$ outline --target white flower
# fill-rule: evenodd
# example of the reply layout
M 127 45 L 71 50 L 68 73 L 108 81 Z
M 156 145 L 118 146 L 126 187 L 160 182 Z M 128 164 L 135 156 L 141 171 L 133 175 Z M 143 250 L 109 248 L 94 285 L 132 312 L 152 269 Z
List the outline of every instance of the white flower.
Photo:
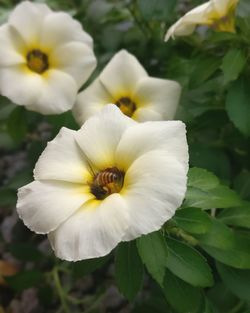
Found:
M 71 16 L 65 13 L 52 11 L 44 4 L 33 3 L 25 1 L 16 7 L 9 17 L 8 22 L 0 27 L 0 93 L 9 98 L 18 105 L 24 105 L 27 109 L 39 112 L 43 114 L 52 114 L 61 113 L 72 108 L 76 98 L 77 92 L 80 87 L 89 77 L 96 65 L 96 60 L 92 48 L 92 38 L 85 32 L 77 21 L 73 20 Z
M 111 60 L 104 69 L 98 78 L 85 90 L 79 94 L 76 104 L 73 109 L 73 113 L 77 122 L 81 125 L 91 116 L 99 111 L 106 105 L 110 103 L 116 104 L 124 114 L 138 121 L 159 120 L 173 119 L 176 111 L 180 96 L 181 88 L 179 84 L 174 81 L 149 77 L 145 70 L 136 58 L 125 50 L 120 50 Z
M 185 125 L 179 121 L 150 122 L 138 123 L 127 117 L 114 105 L 108 105 L 98 114 L 89 119 L 77 132 L 63 127 L 54 140 L 50 142 L 38 161 L 34 171 L 35 181 L 19 189 L 18 196 L 17 210 L 20 217 L 29 228 L 37 233 L 48 234 L 52 247 L 59 258 L 72 261 L 103 256 L 108 253 L 121 241 L 131 240 L 139 236 L 159 229 L 166 221 L 170 219 L 182 202 L 186 191 L 186 177 L 188 166 L 188 150 L 185 133 Z
M 193 9 L 187 13 L 173 25 L 169 29 L 165 37 L 165 41 L 169 40 L 170 37 L 174 38 L 176 36 L 187 36 L 193 33 L 197 25 L 205 25 L 217 31 L 226 32 L 235 32 L 235 11 L 239 0 L 211 0 Z

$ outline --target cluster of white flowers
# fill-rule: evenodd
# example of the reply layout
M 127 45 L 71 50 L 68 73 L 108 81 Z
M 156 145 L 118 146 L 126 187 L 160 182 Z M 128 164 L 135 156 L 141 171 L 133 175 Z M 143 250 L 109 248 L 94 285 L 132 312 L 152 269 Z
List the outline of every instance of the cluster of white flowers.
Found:
M 19 189 L 17 208 L 20 217 L 29 228 L 37 233 L 48 234 L 51 245 L 59 258 L 72 261 L 102 256 L 108 253 L 121 241 L 130 240 L 159 229 L 175 212 L 182 202 L 185 196 L 188 165 L 188 150 L 185 127 L 181 121 L 168 121 L 174 118 L 181 93 L 181 86 L 175 81 L 150 77 L 136 58 L 124 50 L 117 53 L 91 85 L 77 96 L 78 90 L 87 80 L 95 68 L 96 60 L 93 50 L 91 37 L 82 28 L 81 24 L 65 13 L 51 11 L 46 5 L 24 1 L 11 12 L 8 22 L 0 27 L 0 92 L 17 104 L 44 114 L 58 114 L 71 109 L 81 127 L 78 131 L 62 128 L 56 138 L 49 143 L 35 166 L 33 182 Z M 209 6 L 205 4 L 185 16 L 168 32 L 167 37 L 176 34 L 188 34 L 182 29 L 193 29 L 194 23 L 186 23 L 193 19 L 197 25 L 197 11 L 201 12 Z M 226 2 L 234 3 L 238 1 L 221 1 L 211 0 L 218 12 L 228 8 Z

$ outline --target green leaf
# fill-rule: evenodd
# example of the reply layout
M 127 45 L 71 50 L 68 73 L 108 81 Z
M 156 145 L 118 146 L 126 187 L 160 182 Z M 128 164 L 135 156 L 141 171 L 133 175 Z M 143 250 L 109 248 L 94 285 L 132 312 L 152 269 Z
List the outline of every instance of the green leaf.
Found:
M 230 49 L 223 58 L 223 61 L 221 67 L 222 70 L 224 75 L 224 83 L 226 84 L 231 81 L 236 80 L 244 68 L 246 63 L 246 57 L 242 50 L 238 49 Z
M 213 173 L 224 180 L 229 180 L 231 176 L 231 167 L 230 161 L 228 156 L 222 148 L 218 147 L 211 147 L 202 143 L 190 143 L 189 148 L 190 160 L 190 164 L 199 168 L 204 168 Z M 219 131 L 221 131 L 222 126 L 225 122 L 222 120 L 224 119 L 223 114 L 220 114 L 214 110 L 205 114 L 204 115 L 205 119 L 210 125 L 205 127 L 207 128 L 206 132 L 208 131 L 212 133 L 215 127 L 214 123 L 220 123 L 218 127 Z M 199 130 L 197 136 L 204 134 L 204 130 L 202 131 Z M 198 127 L 201 127 L 201 122 L 203 121 L 198 121 Z M 213 134 L 217 137 L 218 135 Z
M 190 233 L 197 234 L 203 234 L 207 232 L 210 228 L 211 224 L 211 220 L 208 214 L 200 209 L 198 208 L 187 208 L 183 209 L 177 210 L 173 220 L 177 225 L 180 228 Z
M 164 286 L 164 293 L 167 300 L 174 309 L 179 313 L 197 313 L 202 303 L 202 297 L 201 293 L 199 289 L 188 284 L 172 274 L 171 272 L 167 270 L 165 275 Z
M 153 19 L 156 20 L 165 20 L 170 17 L 176 4 L 176 0 L 138 0 L 138 7 L 140 11 L 140 12 L 144 19 L 149 20 Z
M 158 313 L 164 313 L 168 312 L 169 313 L 173 313 L 173 312 L 167 302 L 166 303 L 166 299 L 164 299 L 165 301 L 157 301 L 158 299 L 153 298 L 150 302 L 148 301 L 143 302 L 142 304 L 134 308 L 134 310 L 130 313 L 153 313 L 151 312 Z
M 243 170 L 236 178 L 234 182 L 234 187 L 242 199 L 245 199 L 250 200 L 250 172 L 246 170 Z
M 236 296 L 234 296 L 228 288 L 220 281 L 218 281 L 214 286 L 207 291 L 207 295 L 213 308 L 213 313 L 226 313 L 230 312 L 231 309 L 236 306 L 239 300 Z M 203 313 L 203 311 L 199 312 Z
M 21 106 L 17 106 L 12 112 L 9 117 L 8 122 L 8 129 L 9 133 L 13 139 L 17 142 L 19 142 L 23 140 L 26 134 L 27 130 L 27 126 L 26 117 L 25 108 Z
M 233 238 L 231 242 L 231 245 L 223 248 L 217 247 L 211 245 L 201 244 L 202 248 L 210 255 L 220 262 L 235 268 L 242 269 L 250 269 L 250 237 L 248 232 L 247 235 L 237 232 L 233 232 Z
M 10 286 L 14 289 L 18 291 L 21 291 L 27 289 L 31 287 L 35 287 L 36 286 L 42 281 L 43 277 L 42 273 L 38 271 L 34 270 L 29 270 L 31 271 L 23 271 L 13 276 L 5 277 L 5 279 Z
M 250 136 L 250 107 L 249 103 L 250 95 L 250 91 L 249 84 L 250 86 L 250 81 L 246 79 L 241 78 L 233 83 L 228 93 L 226 100 L 226 110 L 231 120 L 238 129 L 246 136 Z
M 40 261 L 43 256 L 43 254 L 34 246 L 30 243 L 16 243 L 10 245 L 9 249 L 12 255 L 18 259 L 24 261 Z
M 167 237 L 167 242 L 169 250 L 169 255 L 167 261 L 167 266 L 170 271 L 177 276 L 188 283 L 194 286 L 199 287 L 205 287 L 213 285 L 213 278 L 210 267 L 208 266 L 207 261 L 198 251 L 188 245 L 176 240 Z
M 192 187 L 188 188 L 186 195 L 186 199 L 184 203 L 184 207 L 196 207 L 204 209 L 219 208 L 228 208 L 236 206 L 241 206 L 242 202 L 239 196 L 232 190 L 226 186 L 221 185 L 213 189 L 207 191 Z
M 231 292 L 241 299 L 245 300 L 250 301 L 250 270 L 246 270 L 236 269 L 217 262 L 217 264 L 216 262 L 217 269 L 224 283 L 228 288 Z
M 197 87 L 203 83 L 218 69 L 221 63 L 221 60 L 215 57 L 211 57 L 205 56 L 196 61 L 196 65 L 193 72 L 191 73 L 190 84 L 191 88 Z
M 220 184 L 219 180 L 215 175 L 211 173 L 206 170 L 198 168 L 193 168 L 189 170 L 188 177 L 188 187 L 186 195 L 186 199 L 184 203 L 184 207 L 195 207 L 204 209 L 219 208 L 225 208 L 242 205 L 242 202 L 238 195 L 232 190 L 226 186 Z
M 132 301 L 140 289 L 142 285 L 143 279 L 143 264 L 137 250 L 136 244 L 133 240 L 132 242 L 125 242 L 120 244 L 116 250 L 115 259 L 115 277 L 118 287 L 120 291 L 128 300 Z
M 11 103 L 9 99 L 2 96 L 0 96 L 0 121 L 6 120 L 10 115 L 13 110 L 14 110 L 16 106 L 12 103 Z
M 78 278 L 91 273 L 105 265 L 108 261 L 110 257 L 110 255 L 107 255 L 107 256 L 91 259 L 81 261 L 73 263 L 72 265 L 73 271 L 73 276 L 76 278 Z
M 210 172 L 205 169 L 194 167 L 190 169 L 189 168 L 188 177 L 188 186 L 198 188 L 202 190 L 209 190 L 213 189 L 219 185 L 220 184 L 219 180 L 214 174 Z
M 71 111 L 69 111 L 58 115 L 52 115 L 46 116 L 46 117 L 48 121 L 53 127 L 53 133 L 56 135 L 62 127 L 66 127 L 75 130 L 77 130 L 79 127 L 74 119 Z
M 167 263 L 168 255 L 167 245 L 164 237 L 160 231 L 154 232 L 148 235 L 140 237 L 137 241 L 137 246 L 139 254 L 148 271 L 157 282 L 162 286 L 163 284 L 166 267 Z
M 217 217 L 219 219 L 226 224 L 231 225 L 243 227 L 248 228 L 250 228 L 250 203 L 240 207 L 234 208 L 230 208 L 222 211 Z
M 205 299 L 204 307 L 202 311 L 200 312 L 205 313 L 215 313 L 215 312 L 211 303 L 208 299 Z
M 211 226 L 208 232 L 204 234 L 198 235 L 194 235 L 199 241 L 202 246 L 204 245 L 214 247 L 220 249 L 229 249 L 233 247 L 234 238 L 234 234 L 232 230 L 221 222 L 213 218 L 211 218 Z
M 135 305 L 134 310 L 130 313 L 173 313 L 173 311 L 169 304 L 168 304 L 164 295 L 162 291 L 158 285 L 154 284 L 156 285 L 152 285 L 150 294 L 145 301 L 141 302 L 141 301 L 136 302 Z

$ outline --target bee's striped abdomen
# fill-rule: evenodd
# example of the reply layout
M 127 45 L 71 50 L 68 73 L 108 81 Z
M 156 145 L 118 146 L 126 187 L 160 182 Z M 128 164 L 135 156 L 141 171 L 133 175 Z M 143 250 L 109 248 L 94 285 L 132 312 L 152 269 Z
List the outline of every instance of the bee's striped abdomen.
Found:
M 118 180 L 119 179 L 119 175 L 110 169 L 109 171 L 109 169 L 98 173 L 95 178 L 96 183 L 101 186 L 105 186 L 106 185 L 114 182 Z
M 111 168 L 108 168 L 102 171 L 101 171 L 95 175 L 93 182 L 91 186 L 91 192 L 95 195 L 97 199 L 103 199 L 110 194 L 119 192 L 121 189 L 123 184 L 124 174 L 115 167 Z

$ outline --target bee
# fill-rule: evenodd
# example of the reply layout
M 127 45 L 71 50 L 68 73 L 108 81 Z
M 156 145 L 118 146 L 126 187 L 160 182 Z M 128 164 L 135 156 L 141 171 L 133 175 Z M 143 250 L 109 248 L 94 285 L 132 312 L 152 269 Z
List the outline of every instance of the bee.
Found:
M 94 176 L 93 182 L 90 187 L 91 191 L 96 197 L 97 199 L 101 200 L 113 193 L 116 193 L 120 191 L 122 187 L 124 178 L 124 174 L 115 167 L 111 167 L 99 172 Z
M 122 97 L 115 103 L 120 110 L 126 115 L 130 117 L 131 117 L 136 109 L 136 105 L 130 98 L 126 97 Z
M 28 66 L 31 70 L 40 74 L 46 71 L 49 67 L 48 56 L 40 50 L 34 49 L 28 53 L 26 57 L 27 59 L 27 64 Z

